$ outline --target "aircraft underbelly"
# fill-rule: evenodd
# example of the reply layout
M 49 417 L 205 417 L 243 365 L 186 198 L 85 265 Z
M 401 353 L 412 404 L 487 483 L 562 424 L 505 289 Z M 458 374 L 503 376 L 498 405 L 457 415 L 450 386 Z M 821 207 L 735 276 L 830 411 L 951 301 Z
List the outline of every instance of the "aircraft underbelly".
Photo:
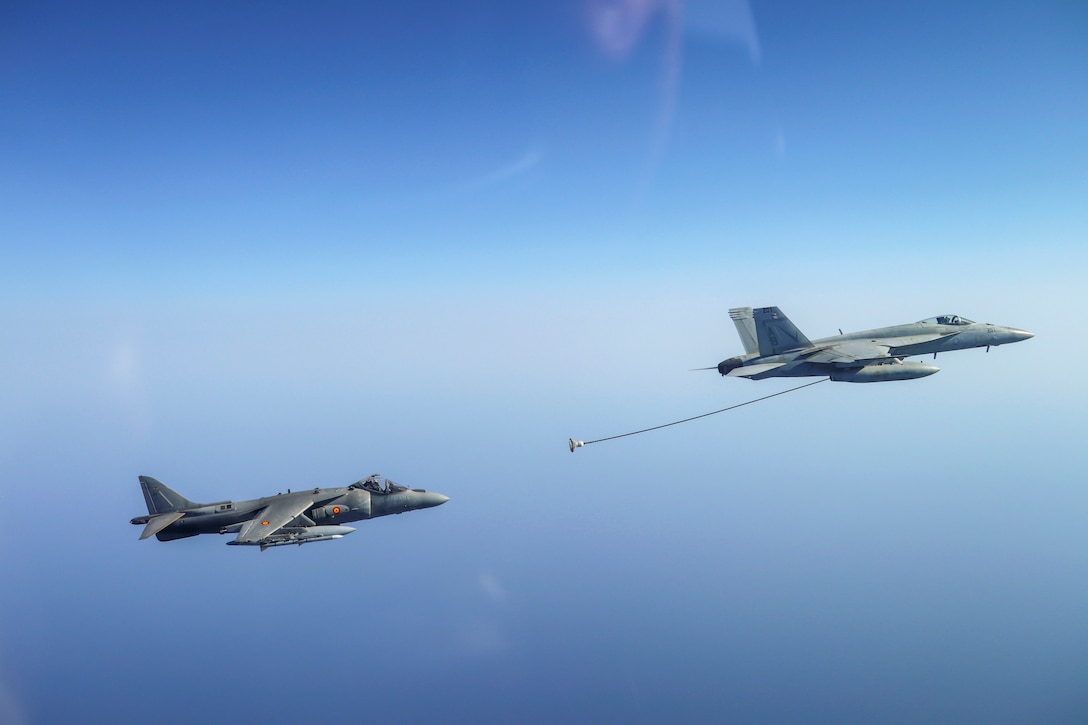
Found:
M 202 532 L 196 530 L 184 531 L 175 531 L 172 526 L 167 529 L 159 532 L 155 534 L 155 538 L 161 542 L 169 541 L 196 536 Z
M 254 511 L 241 512 L 237 511 L 185 517 L 167 527 L 164 532 L 172 538 L 181 538 L 206 533 L 219 533 L 222 528 L 247 521 L 253 517 Z
M 766 372 L 750 376 L 754 380 L 759 380 L 774 377 L 799 377 L 822 376 L 829 375 L 831 370 L 834 366 L 828 364 L 804 362 L 793 362 Z

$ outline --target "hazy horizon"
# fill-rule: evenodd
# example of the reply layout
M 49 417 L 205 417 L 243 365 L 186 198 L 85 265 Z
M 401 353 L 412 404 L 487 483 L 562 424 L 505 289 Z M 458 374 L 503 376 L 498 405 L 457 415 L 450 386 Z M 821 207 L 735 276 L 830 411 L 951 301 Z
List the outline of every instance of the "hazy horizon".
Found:
M 1085 336 L 1088 200 L 1088 13 L 1076 3 L 770 5 L 756 2 L 574 1 L 525 8 L 483 0 L 465 5 L 258 4 L 161 6 L 15 2 L 0 12 L 0 240 L 1 503 L 10 517 L 0 532 L 0 723 L 243 722 L 285 717 L 416 722 L 1084 722 L 1088 717 L 1088 496 L 1085 492 Z M 1020 344 L 939 355 L 928 379 L 872 385 L 828 383 L 677 427 L 567 451 L 568 436 L 589 441 L 712 411 L 804 382 L 727 380 L 704 368 L 743 351 L 727 308 L 776 304 L 811 339 L 951 313 L 1035 332 Z M 141 541 L 128 519 L 146 512 L 136 476 L 151 475 L 193 500 L 247 499 L 308 486 L 342 486 L 373 472 L 451 497 L 443 507 L 368 521 L 343 540 L 256 552 L 211 535 L 174 542 Z

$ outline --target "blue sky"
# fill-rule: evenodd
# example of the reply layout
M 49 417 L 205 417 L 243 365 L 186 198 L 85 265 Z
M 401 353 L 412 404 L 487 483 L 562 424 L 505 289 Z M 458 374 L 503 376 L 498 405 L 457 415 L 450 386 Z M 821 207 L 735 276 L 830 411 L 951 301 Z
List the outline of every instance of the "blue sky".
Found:
M 1074 335 L 1087 310 L 1088 14 L 1078 3 L 832 3 L 824 7 L 735 1 L 558 2 L 531 9 L 483 0 L 469 3 L 184 5 L 7 3 L 0 17 L 0 341 L 0 499 L 10 518 L 0 534 L 0 721 L 17 723 L 189 721 L 195 708 L 220 723 L 310 713 L 404 721 L 463 721 L 1082 722 L 1088 715 L 1088 550 L 1084 472 L 1085 342 Z M 739 353 L 728 307 L 778 304 L 810 338 L 952 313 L 1035 331 L 1023 345 L 942 356 L 932 378 L 878 386 L 829 384 L 682 426 L 567 453 L 566 437 L 594 439 L 705 412 L 790 387 L 687 372 Z M 443 508 L 368 522 L 344 541 L 261 554 L 226 547 L 221 537 L 142 543 L 128 519 L 144 511 L 136 476 L 152 474 L 194 500 L 244 499 L 308 485 L 342 485 L 374 471 L 451 496 Z

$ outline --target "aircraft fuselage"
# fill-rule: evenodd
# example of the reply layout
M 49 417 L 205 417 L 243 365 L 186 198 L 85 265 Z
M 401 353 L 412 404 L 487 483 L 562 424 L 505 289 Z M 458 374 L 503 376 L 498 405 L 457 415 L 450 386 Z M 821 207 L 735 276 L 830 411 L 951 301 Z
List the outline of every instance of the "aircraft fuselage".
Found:
M 775 307 L 763 308 L 736 308 L 730 311 L 747 352 L 719 363 L 718 370 L 722 375 L 751 378 L 827 376 L 834 380 L 849 382 L 871 382 L 912 379 L 932 374 L 940 370 L 936 366 L 919 362 L 903 362 L 907 357 L 980 347 L 988 348 L 1029 339 L 1033 334 L 1023 330 L 986 323 L 975 323 L 955 315 L 939 316 L 918 322 L 843 334 L 810 341 Z
M 182 515 L 155 535 L 161 542 L 205 534 L 237 534 L 244 525 L 273 504 L 296 502 L 307 507 L 290 526 L 300 531 L 302 539 L 282 543 L 302 543 L 329 538 L 337 538 L 353 530 L 343 526 L 347 523 L 436 506 L 450 500 L 442 494 L 390 484 L 387 488 L 365 489 L 356 484 L 348 487 L 315 488 L 244 501 L 224 501 L 196 504 L 170 512 Z M 134 517 L 130 523 L 147 525 L 157 514 Z

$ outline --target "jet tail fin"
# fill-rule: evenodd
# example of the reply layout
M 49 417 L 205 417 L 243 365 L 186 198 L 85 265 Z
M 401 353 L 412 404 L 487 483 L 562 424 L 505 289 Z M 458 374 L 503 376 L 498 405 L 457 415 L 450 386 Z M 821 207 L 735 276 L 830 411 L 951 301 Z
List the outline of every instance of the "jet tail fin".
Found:
M 139 475 L 139 479 L 149 514 L 154 515 L 169 513 L 199 506 L 199 504 L 189 500 L 152 477 Z
M 740 338 L 744 347 L 746 354 L 758 353 L 759 349 L 752 307 L 741 307 L 729 309 L 729 316 L 733 320 Z
M 758 348 L 761 356 L 767 356 L 807 347 L 812 345 L 808 338 L 776 307 L 766 307 L 754 309 L 754 320 L 757 333 Z

